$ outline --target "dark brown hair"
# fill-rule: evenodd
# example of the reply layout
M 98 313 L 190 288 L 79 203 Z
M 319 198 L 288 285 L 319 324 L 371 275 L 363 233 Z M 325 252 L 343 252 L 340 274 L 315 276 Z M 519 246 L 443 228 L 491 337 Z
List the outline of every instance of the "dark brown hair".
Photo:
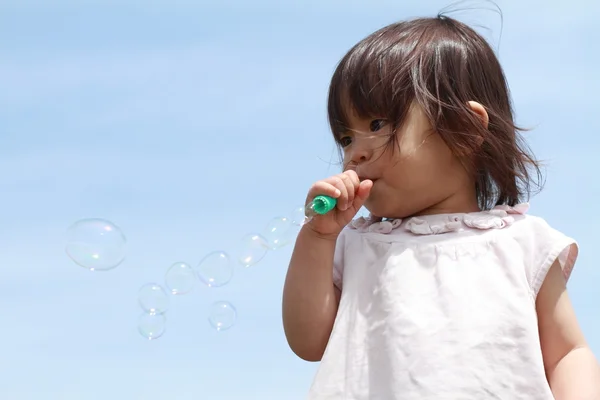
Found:
M 515 125 L 508 86 L 501 66 L 492 48 L 475 30 L 456 20 L 439 14 L 436 18 L 422 18 L 392 24 L 373 33 L 354 46 L 342 59 L 335 71 L 329 89 L 328 110 L 329 122 L 336 141 L 348 130 L 348 112 L 355 112 L 360 118 L 384 118 L 391 124 L 393 133 L 401 126 L 412 104 L 416 103 L 423 108 L 433 128 L 457 156 L 472 155 L 463 158 L 469 171 L 475 173 L 478 202 L 482 209 L 489 209 L 499 204 L 514 205 L 529 198 L 534 187 L 542 188 L 540 167 L 520 135 L 521 128 Z M 489 116 L 487 128 L 468 105 L 468 101 L 476 101 L 484 106 Z M 390 139 L 397 141 L 395 133 Z

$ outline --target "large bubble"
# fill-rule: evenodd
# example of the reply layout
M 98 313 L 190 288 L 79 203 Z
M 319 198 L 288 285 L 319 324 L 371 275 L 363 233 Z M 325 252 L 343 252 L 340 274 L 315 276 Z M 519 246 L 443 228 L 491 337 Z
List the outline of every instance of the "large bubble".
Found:
M 108 220 L 96 218 L 79 220 L 69 227 L 66 234 L 66 254 L 78 265 L 92 271 L 104 271 L 112 269 L 121 264 L 125 258 L 126 238 L 120 228 Z

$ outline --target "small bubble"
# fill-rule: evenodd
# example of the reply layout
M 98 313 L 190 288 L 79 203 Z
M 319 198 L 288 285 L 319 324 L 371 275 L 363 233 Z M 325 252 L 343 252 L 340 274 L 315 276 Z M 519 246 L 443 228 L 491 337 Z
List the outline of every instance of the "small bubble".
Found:
M 146 313 L 153 314 L 164 314 L 168 309 L 169 303 L 169 299 L 167 294 L 163 287 L 154 283 L 148 283 L 141 287 L 138 293 L 138 302 L 140 306 Z
M 362 217 L 366 219 L 370 218 L 370 214 L 369 210 L 364 207 L 361 207 L 358 211 L 354 218 L 355 219 Z
M 269 222 L 264 230 L 263 237 L 266 239 L 267 245 L 271 250 L 275 250 L 285 246 L 293 241 L 292 221 L 288 218 L 284 217 L 276 217 Z
M 238 259 L 239 263 L 246 267 L 253 266 L 263 259 L 269 250 L 267 242 L 265 238 L 258 234 L 249 234 L 242 238 L 238 255 Z
M 197 271 L 199 279 L 205 284 L 210 287 L 219 287 L 229 283 L 233 276 L 233 266 L 229 256 L 227 253 L 220 251 L 215 251 L 204 257 L 197 266 Z
M 219 331 L 226 330 L 230 328 L 235 324 L 237 317 L 237 312 L 234 306 L 230 302 L 224 301 L 219 301 L 212 304 L 211 306 L 208 320 L 212 327 Z
M 292 225 L 297 226 L 295 227 L 300 227 L 304 224 L 306 217 L 305 206 L 297 206 L 291 213 L 290 217 Z
M 170 267 L 165 275 L 165 285 L 171 294 L 178 295 L 189 293 L 193 289 L 196 278 L 195 273 L 191 266 L 184 262 L 177 262 Z
M 162 336 L 165 332 L 166 328 L 166 316 L 163 314 L 154 314 L 144 313 L 140 315 L 138 322 L 138 331 L 140 335 L 149 340 L 157 339 Z

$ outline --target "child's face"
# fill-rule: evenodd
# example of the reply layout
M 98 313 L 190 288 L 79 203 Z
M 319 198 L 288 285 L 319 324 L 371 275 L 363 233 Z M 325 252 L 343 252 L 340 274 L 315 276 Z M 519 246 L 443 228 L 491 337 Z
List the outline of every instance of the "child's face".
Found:
M 380 120 L 362 119 L 351 115 L 350 122 L 351 133 L 347 137 L 342 139 L 345 169 L 354 169 L 361 179 L 372 179 L 374 183 L 371 193 L 365 205 L 374 216 L 386 218 L 402 218 L 417 214 L 456 212 L 465 210 L 453 210 L 454 204 L 459 204 L 467 198 L 475 198 L 475 185 L 458 158 L 453 155 L 447 145 L 437 133 L 433 132 L 426 116 L 421 108 L 415 105 L 411 109 L 404 124 L 397 132 L 397 144 L 387 146 L 390 136 L 390 127 Z

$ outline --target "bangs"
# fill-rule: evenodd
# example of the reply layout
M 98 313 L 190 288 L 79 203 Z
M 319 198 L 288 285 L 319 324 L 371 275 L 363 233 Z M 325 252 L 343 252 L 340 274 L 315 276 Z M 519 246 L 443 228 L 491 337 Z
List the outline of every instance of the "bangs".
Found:
M 377 32 L 355 45 L 340 62 L 335 71 L 330 84 L 328 103 L 328 116 L 331 129 L 336 140 L 350 129 L 349 118 L 351 113 L 360 118 L 379 118 L 387 120 L 394 130 L 401 126 L 415 95 L 414 87 L 411 78 L 411 71 L 416 71 L 418 66 L 413 57 L 418 41 L 404 35 L 399 36 L 388 29 Z

